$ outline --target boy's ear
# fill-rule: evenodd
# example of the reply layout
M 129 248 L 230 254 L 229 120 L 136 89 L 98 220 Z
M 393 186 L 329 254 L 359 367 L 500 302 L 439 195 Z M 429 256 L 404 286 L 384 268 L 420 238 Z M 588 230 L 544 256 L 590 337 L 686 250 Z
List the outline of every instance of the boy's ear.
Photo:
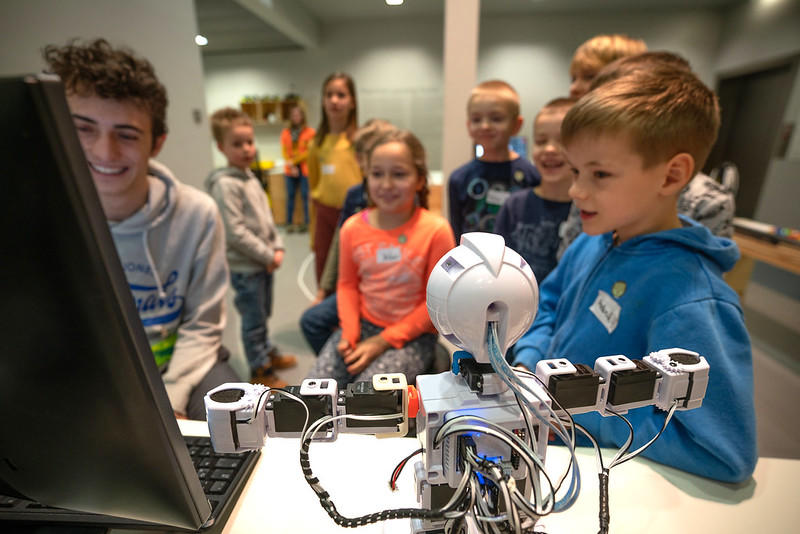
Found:
M 160 136 L 156 138 L 152 149 L 150 155 L 151 158 L 155 158 L 160 152 L 166 139 L 167 134 L 165 133 Z
M 511 136 L 514 136 L 518 134 L 523 124 L 523 120 L 522 116 L 517 116 L 515 122 L 514 126 L 512 127 Z
M 681 152 L 672 157 L 666 164 L 666 171 L 662 187 L 662 193 L 666 195 L 677 195 L 687 184 L 694 175 L 694 158 L 689 154 L 685 152 Z

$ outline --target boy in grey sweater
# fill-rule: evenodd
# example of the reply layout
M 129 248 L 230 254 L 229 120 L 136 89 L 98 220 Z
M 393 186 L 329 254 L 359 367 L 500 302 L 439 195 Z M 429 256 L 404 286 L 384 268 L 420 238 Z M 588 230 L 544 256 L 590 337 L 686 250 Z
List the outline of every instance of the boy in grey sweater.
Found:
M 283 243 L 274 223 L 267 197 L 260 182 L 249 169 L 255 157 L 254 131 L 250 117 L 233 108 L 222 108 L 211 116 L 212 130 L 218 149 L 227 157 L 228 167 L 215 170 L 206 178 L 206 188 L 219 206 L 225 228 L 227 260 L 231 274 L 231 281 L 236 293 L 234 302 L 240 314 L 242 339 L 251 374 L 251 381 L 273 387 L 284 387 L 288 384 L 277 377 L 273 370 L 296 366 L 296 357 L 281 354 L 268 338 L 267 320 L 271 314 L 272 302 L 273 274 L 282 264 L 284 252 Z
M 48 45 L 43 53 L 49 71 L 60 76 L 80 142 L 123 269 L 175 415 L 195 419 L 205 419 L 204 395 L 210 388 L 239 379 L 227 362 L 227 353 L 221 344 L 225 322 L 224 301 L 227 288 L 227 272 L 222 225 L 216 205 L 206 194 L 177 180 L 167 167 L 155 161 L 167 136 L 166 114 L 167 92 L 158 79 L 150 62 L 125 48 L 115 48 L 102 38 L 84 43 L 73 41 L 64 46 Z

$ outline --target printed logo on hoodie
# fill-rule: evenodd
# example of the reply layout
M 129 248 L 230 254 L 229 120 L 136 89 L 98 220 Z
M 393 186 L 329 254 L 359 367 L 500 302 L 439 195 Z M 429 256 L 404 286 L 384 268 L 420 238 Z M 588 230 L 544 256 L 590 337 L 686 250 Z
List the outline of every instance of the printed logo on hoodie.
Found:
M 184 306 L 185 297 L 177 294 L 177 281 L 180 277 L 178 270 L 173 270 L 166 279 L 161 290 L 155 285 L 129 284 L 136 306 L 148 336 L 157 364 L 161 366 L 167 363 L 171 358 L 177 338 L 177 332 L 169 336 L 167 325 L 180 319 Z

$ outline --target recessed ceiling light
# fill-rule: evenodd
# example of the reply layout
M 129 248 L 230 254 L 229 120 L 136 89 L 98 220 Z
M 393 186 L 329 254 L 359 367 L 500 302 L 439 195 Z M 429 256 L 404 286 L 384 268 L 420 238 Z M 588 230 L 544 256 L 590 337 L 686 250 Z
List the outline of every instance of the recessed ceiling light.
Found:
M 405 0 L 385 0 L 386 4 L 390 6 L 395 6 L 402 5 L 404 1 Z
M 208 43 L 208 39 L 202 35 L 199 34 L 195 36 L 195 43 L 199 46 L 206 46 Z

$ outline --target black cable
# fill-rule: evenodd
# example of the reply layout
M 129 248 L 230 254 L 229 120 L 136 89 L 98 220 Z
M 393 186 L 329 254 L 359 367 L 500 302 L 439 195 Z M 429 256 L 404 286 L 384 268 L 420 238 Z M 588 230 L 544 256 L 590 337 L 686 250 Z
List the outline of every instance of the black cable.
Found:
M 600 498 L 599 517 L 600 528 L 598 534 L 607 534 L 609 529 L 610 519 L 610 513 L 608 489 L 609 485 L 609 470 L 604 468 L 602 472 L 598 474 L 599 478 L 599 494 Z
M 533 378 L 537 381 L 557 408 L 565 413 L 572 428 L 573 439 L 573 443 L 571 444 L 564 443 L 565 446 L 570 447 L 574 450 L 575 444 L 574 439 L 575 441 L 574 431 L 575 425 L 573 417 L 569 411 L 564 408 L 558 400 L 550 391 L 547 386 L 538 375 L 529 371 L 519 369 L 515 369 L 515 371 Z M 560 490 L 570 470 L 574 468 L 573 463 L 574 455 L 570 454 L 568 467 L 564 475 L 560 480 L 554 491 L 554 499 L 556 494 Z
M 580 430 L 591 442 L 596 452 L 596 457 L 599 463 L 600 471 L 605 471 L 604 460 L 603 462 L 602 452 L 595 438 L 590 434 L 586 428 L 579 424 L 573 423 L 576 429 Z
M 402 460 L 398 464 L 394 469 L 391 477 L 389 483 L 390 487 L 394 492 L 396 489 L 396 481 L 399 477 L 407 462 L 412 458 L 418 454 L 422 453 L 424 449 L 420 448 L 410 454 Z
M 619 465 L 628 461 L 637 456 L 643 452 L 648 448 L 660 437 L 667 427 L 675 410 L 677 406 L 677 402 L 678 401 L 674 402 L 669 411 L 661 428 L 658 432 L 645 446 L 631 454 L 628 455 L 614 464 L 614 466 Z
M 294 394 L 283 388 L 268 388 L 260 394 L 258 400 L 255 405 L 255 409 L 254 414 L 250 419 L 243 422 L 248 424 L 254 421 L 257 413 L 260 408 L 263 397 L 271 392 L 284 393 L 295 397 L 306 406 L 306 410 L 308 407 L 305 402 L 299 394 Z M 290 400 L 296 400 L 295 398 Z
M 630 448 L 632 445 L 634 438 L 634 430 L 632 425 L 628 419 L 621 414 L 613 410 L 606 408 L 607 411 L 623 421 L 628 427 L 630 436 L 630 440 L 625 448 L 623 453 L 620 454 L 620 458 L 629 452 Z
M 339 514 L 327 491 L 326 492 L 312 472 L 308 452 L 312 439 L 309 435 L 301 444 L 300 456 L 300 464 L 306 481 L 319 499 L 322 507 L 338 526 L 354 528 L 390 519 L 398 519 L 415 518 L 433 520 L 444 519 L 446 510 L 425 510 L 413 508 L 392 509 L 353 518 L 346 517 Z

